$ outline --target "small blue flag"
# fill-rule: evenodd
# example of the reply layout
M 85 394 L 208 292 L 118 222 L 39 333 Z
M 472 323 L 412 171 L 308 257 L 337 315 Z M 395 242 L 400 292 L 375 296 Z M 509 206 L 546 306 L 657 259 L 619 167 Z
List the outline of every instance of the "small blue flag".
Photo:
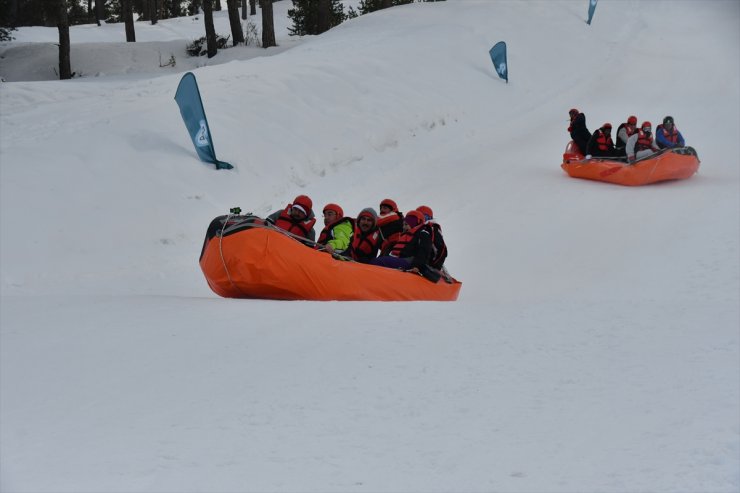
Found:
M 507 62 L 506 43 L 502 41 L 494 45 L 489 52 L 494 67 L 500 78 L 504 79 L 508 84 L 508 69 Z
M 217 160 L 213 141 L 194 74 L 188 72 L 181 79 L 176 92 L 175 99 L 179 107 L 181 115 L 198 154 L 201 160 L 215 164 L 216 169 L 233 169 L 232 164 Z
M 590 26 L 595 11 L 598 0 L 589 0 L 588 19 L 587 24 L 589 24 Z

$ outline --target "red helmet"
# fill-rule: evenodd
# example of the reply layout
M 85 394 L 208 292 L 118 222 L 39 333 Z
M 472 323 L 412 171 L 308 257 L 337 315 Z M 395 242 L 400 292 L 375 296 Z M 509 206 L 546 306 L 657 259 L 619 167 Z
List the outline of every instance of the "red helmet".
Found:
M 425 222 L 424 215 L 420 212 L 416 210 L 412 210 L 407 213 L 404 219 L 404 222 L 409 225 L 412 229 Z
M 398 212 L 398 207 L 396 203 L 396 202 L 391 199 L 385 199 L 380 202 L 380 207 L 385 206 L 390 207 L 393 212 Z
M 294 200 L 292 206 L 298 206 L 309 218 L 312 214 L 312 200 L 308 196 L 304 195 L 298 195 Z
M 332 203 L 330 203 L 325 206 L 322 212 L 325 214 L 327 211 L 331 211 L 335 212 L 337 220 L 342 218 L 344 217 L 343 210 L 339 205 Z
M 433 212 L 431 208 L 427 206 L 423 205 L 416 208 L 416 210 L 420 212 L 424 215 L 426 220 L 434 219 L 433 218 Z
M 636 116 L 633 115 L 628 117 L 627 122 L 630 125 L 636 126 L 637 124 L 637 120 Z
M 642 128 L 643 132 L 651 132 L 652 126 L 651 122 L 647 121 L 644 121 L 641 125 L 641 130 Z

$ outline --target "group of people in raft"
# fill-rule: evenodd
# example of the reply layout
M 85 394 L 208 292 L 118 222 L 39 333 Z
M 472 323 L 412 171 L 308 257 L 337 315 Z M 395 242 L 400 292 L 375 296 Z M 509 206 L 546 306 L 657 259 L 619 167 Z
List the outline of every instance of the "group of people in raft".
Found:
M 322 209 L 324 226 L 316 240 L 314 225 L 316 221 L 311 198 L 305 195 L 299 195 L 282 210 L 278 210 L 267 217 L 266 221 L 300 239 L 319 250 L 352 259 L 358 262 L 371 264 L 408 271 L 425 275 L 430 267 L 440 271 L 447 256 L 447 249 L 439 224 L 434 220 L 432 208 L 423 205 L 404 214 L 400 212 L 395 200 L 383 199 L 379 204 L 380 215 L 371 207 L 362 209 L 356 218 L 345 216 L 342 207 L 333 203 L 328 204 Z
M 637 117 L 633 115 L 628 117 L 627 121 L 618 126 L 616 145 L 611 137 L 612 123 L 605 123 L 592 134 L 586 126 L 585 114 L 574 108 L 569 110 L 570 122 L 568 130 L 573 141 L 580 151 L 587 159 L 593 157 L 622 159 L 626 158 L 629 163 L 633 163 L 637 160 L 647 157 L 661 149 L 685 146 L 685 141 L 681 133 L 676 127 L 672 116 L 665 116 L 662 123 L 656 128 L 655 139 L 652 134 L 652 125 L 650 121 L 645 121 L 637 128 Z

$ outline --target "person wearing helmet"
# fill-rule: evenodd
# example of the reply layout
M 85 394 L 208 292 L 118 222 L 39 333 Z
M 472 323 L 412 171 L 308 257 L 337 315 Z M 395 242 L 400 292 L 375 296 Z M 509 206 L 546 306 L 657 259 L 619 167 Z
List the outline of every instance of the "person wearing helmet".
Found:
M 352 259 L 361 263 L 369 263 L 377 257 L 380 247 L 380 233 L 377 227 L 377 213 L 373 208 L 369 207 L 364 209 L 358 214 L 355 225 L 348 252 Z
M 343 210 L 338 204 L 330 203 L 325 206 L 323 210 L 324 223 L 325 227 L 322 230 L 316 243 L 316 248 L 330 253 L 335 253 L 342 254 L 350 246 L 350 240 L 354 227 L 354 220 L 349 217 L 344 217 Z
M 442 234 L 441 226 L 436 221 L 433 216 L 433 211 L 429 206 L 421 205 L 415 209 L 424 215 L 426 227 L 429 229 L 432 239 L 432 254 L 429 265 L 437 269 L 442 269 L 445 260 L 448 254 L 446 243 Z
M 415 209 L 405 215 L 404 219 L 403 232 L 389 254 L 376 258 L 371 264 L 423 274 L 429 270 L 428 266 L 432 253 L 432 240 L 429 228 L 425 227 L 425 219 L 423 214 Z
M 663 119 L 663 123 L 659 125 L 656 129 L 655 139 L 658 147 L 662 149 L 663 148 L 685 147 L 685 141 L 681 133 L 677 129 L 672 116 L 667 116 Z
M 304 238 L 313 243 L 315 239 L 315 234 L 314 225 L 316 221 L 312 208 L 312 200 L 307 195 L 298 195 L 291 204 L 288 204 L 284 210 L 279 210 L 274 212 L 267 217 L 266 221 L 295 236 Z
M 577 109 L 574 108 L 569 111 L 569 118 L 570 116 L 568 131 L 570 134 L 571 138 L 578 148 L 581 154 L 587 154 L 587 146 L 589 141 L 592 136 L 586 125 L 585 115 Z
M 396 202 L 391 199 L 385 199 L 380 202 L 379 209 L 380 212 L 377 219 L 377 226 L 380 232 L 381 238 L 381 255 L 388 255 L 403 231 L 403 223 L 404 215 L 398 209 Z
M 627 141 L 629 137 L 637 131 L 637 117 L 633 115 L 628 117 L 627 121 L 619 125 L 617 132 L 617 140 L 615 144 L 616 148 L 626 148 Z
M 611 135 L 612 126 L 609 122 L 605 123 L 597 130 L 593 134 L 587 145 L 587 159 L 589 156 L 598 157 L 606 157 L 608 158 L 621 156 L 621 154 L 615 147 Z
M 644 158 L 659 150 L 654 141 L 652 135 L 652 124 L 648 121 L 644 121 L 641 125 L 639 130 L 628 138 L 626 148 L 627 159 L 630 164 L 635 162 L 636 160 Z

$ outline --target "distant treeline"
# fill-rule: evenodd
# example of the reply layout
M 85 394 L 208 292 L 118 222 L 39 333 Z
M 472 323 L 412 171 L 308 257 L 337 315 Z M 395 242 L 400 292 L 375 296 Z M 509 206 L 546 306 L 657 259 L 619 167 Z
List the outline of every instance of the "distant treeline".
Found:
M 219 48 L 224 48 L 228 38 L 217 34 L 214 29 L 213 12 L 222 10 L 222 0 L 0 0 L 0 41 L 12 40 L 12 30 L 21 26 L 57 26 L 59 33 L 59 79 L 71 79 L 75 74 L 71 69 L 69 26 L 79 24 L 124 22 L 126 42 L 136 42 L 134 19 L 155 24 L 161 19 L 189 16 L 202 12 L 206 36 L 188 46 L 188 52 L 204 53 L 210 58 L 216 55 Z M 294 7 L 287 12 L 294 24 L 289 30 L 291 35 L 310 35 L 321 34 L 349 18 L 389 7 L 417 2 L 445 1 L 441 0 L 362 0 L 358 5 L 359 12 L 350 7 L 346 12 L 341 0 L 291 0 Z M 247 20 L 247 10 L 249 6 L 249 15 L 255 15 L 257 6 L 261 9 L 261 36 L 260 45 L 264 48 L 276 46 L 273 16 L 273 2 L 287 0 L 225 0 L 229 18 L 233 46 L 249 44 L 250 39 L 257 37 L 255 25 Z M 175 65 L 174 55 L 169 63 L 160 66 Z
M 195 15 L 202 11 L 204 0 L 65 0 L 69 25 L 74 25 L 106 22 L 107 23 L 124 22 L 124 5 L 130 2 L 132 9 L 137 21 L 149 21 Z M 388 7 L 417 2 L 432 2 L 445 0 L 361 0 L 357 10 L 351 7 L 345 9 L 342 0 L 272 0 L 272 3 L 283 1 L 292 1 L 294 8 L 290 10 L 293 23 L 291 33 L 296 35 L 317 34 L 321 32 L 314 32 L 320 22 L 323 11 L 328 13 L 330 27 L 337 25 L 345 20 Z M 38 26 L 56 27 L 60 0 L 0 0 L 0 26 L 5 27 Z M 255 16 L 256 8 L 260 7 L 261 0 L 234 0 L 243 11 Z M 231 0 L 210 0 L 213 11 L 221 11 Z

